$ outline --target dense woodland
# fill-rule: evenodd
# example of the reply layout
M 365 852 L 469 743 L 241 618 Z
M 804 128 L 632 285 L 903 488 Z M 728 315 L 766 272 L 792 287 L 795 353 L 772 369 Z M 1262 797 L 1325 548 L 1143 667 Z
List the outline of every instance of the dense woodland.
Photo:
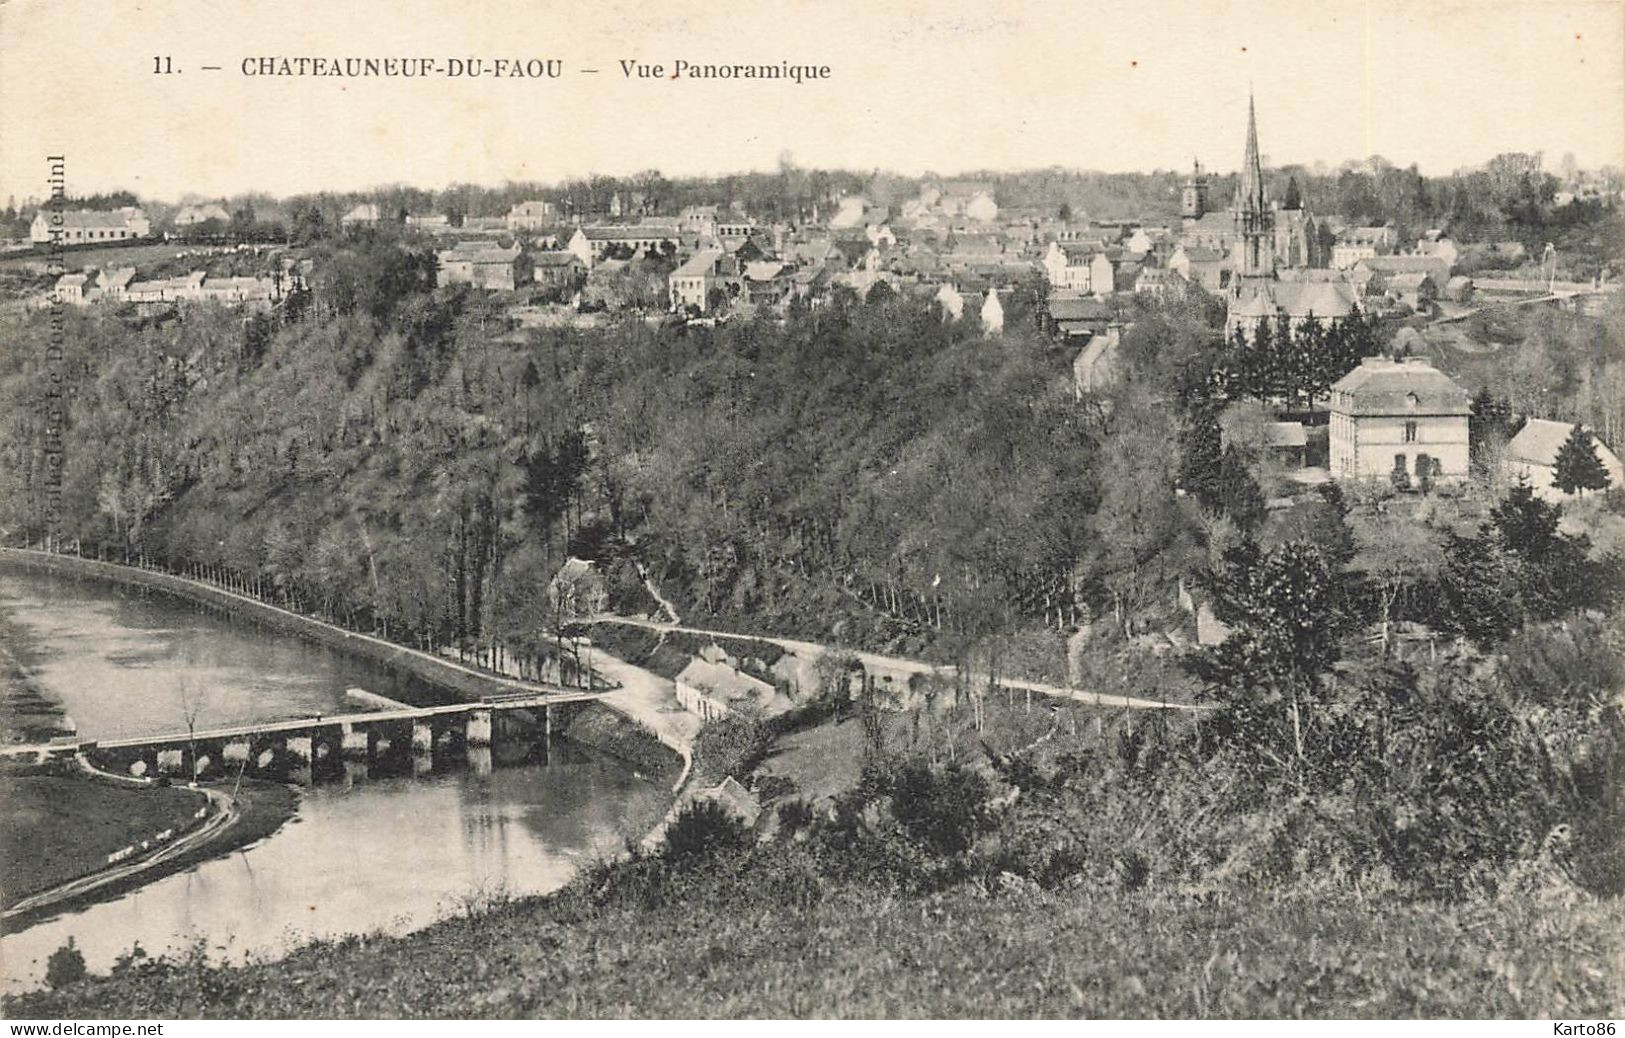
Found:
M 1268 480 L 1261 452 L 1218 427 L 1246 396 L 1308 411 L 1315 395 L 1393 334 L 1370 321 L 1222 340 L 1222 304 L 1199 293 L 1175 304 L 1131 303 L 1123 346 L 1126 376 L 1111 393 L 1078 397 L 1070 383 L 1070 355 L 1042 334 L 1046 289 L 1034 274 L 1009 302 L 1006 335 L 986 339 L 969 323 L 946 322 L 927 300 L 878 291 L 866 302 L 843 290 L 820 310 L 711 328 L 630 320 L 597 330 L 515 331 L 493 302 L 463 288 L 435 288 L 433 255 L 381 232 L 313 246 L 311 291 L 273 316 L 247 317 L 203 307 L 157 323 L 101 311 L 63 314 L 69 410 L 58 538 L 97 552 L 216 567 L 303 607 L 419 644 L 501 645 L 522 656 L 539 653 L 562 619 L 539 591 L 568 554 L 597 558 L 612 576 L 641 561 L 692 617 L 953 658 L 992 636 L 1026 628 L 1063 632 L 1107 611 L 1126 634 L 1170 605 L 1177 581 L 1211 555 L 1215 520 L 1249 536 L 1260 528 Z M 13 543 L 47 535 L 43 449 L 47 315 L 9 315 L 1 363 L 0 528 Z M 1576 375 L 1543 391 L 1538 413 L 1614 426 L 1623 358 L 1605 320 L 1538 317 L 1539 347 Z M 1512 349 L 1495 371 L 1477 354 L 1475 384 L 1501 391 L 1528 382 Z
M 704 329 L 624 323 L 608 330 L 516 334 L 478 294 L 431 288 L 432 262 L 388 243 L 342 247 L 319 256 L 309 299 L 275 319 L 193 309 L 183 319 L 150 325 L 99 312 L 65 315 L 70 402 L 60 536 L 97 550 L 225 567 L 317 611 L 428 643 L 496 638 L 520 652 L 547 623 L 540 589 L 569 552 L 613 562 L 631 550 L 701 615 L 758 617 L 828 634 L 830 618 L 849 617 L 854 638 L 989 624 L 1009 611 L 1061 624 L 1077 606 L 1076 563 L 1086 553 L 1104 425 L 1071 397 L 1064 359 L 1027 333 L 987 341 L 910 300 L 862 305 L 849 296 L 805 319 Z M 4 527 L 12 541 L 44 533 L 43 461 L 44 315 L 13 323 L 5 355 Z

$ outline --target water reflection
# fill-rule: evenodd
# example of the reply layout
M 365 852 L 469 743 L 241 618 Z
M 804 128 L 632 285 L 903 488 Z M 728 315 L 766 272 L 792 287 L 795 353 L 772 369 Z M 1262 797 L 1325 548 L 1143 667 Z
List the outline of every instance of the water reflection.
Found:
M 0 566 L 0 607 L 21 627 L 28 640 L 26 656 L 42 686 L 57 697 L 84 736 L 109 739 L 182 730 L 190 699 L 196 708 L 198 726 L 204 728 L 337 712 L 345 705 L 344 689 L 357 686 L 399 700 L 420 705 L 451 701 L 441 690 L 423 681 L 245 621 L 233 619 L 165 594 Z
M 610 855 L 655 824 L 667 804 L 667 789 L 605 756 L 559 742 L 515 762 L 510 746 L 471 748 L 466 765 L 416 757 L 392 777 L 362 761 L 344 760 L 330 781 L 307 788 L 295 820 L 252 847 L 0 939 L 6 988 L 37 985 L 47 956 L 72 936 L 92 971 L 103 971 L 137 942 L 150 954 L 182 952 L 201 940 L 214 957 L 269 956 L 312 937 L 414 929 L 491 892 L 538 893 L 558 888 L 584 860 Z M 172 689 L 181 680 L 207 682 L 215 712 L 204 724 L 335 712 L 345 687 L 358 685 L 403 700 L 427 703 L 441 697 L 437 691 L 284 634 L 236 622 L 157 596 L 124 595 L 106 586 L 0 570 L 0 606 L 25 628 L 40 684 L 78 721 L 81 734 L 106 737 L 174 730 L 179 702 Z

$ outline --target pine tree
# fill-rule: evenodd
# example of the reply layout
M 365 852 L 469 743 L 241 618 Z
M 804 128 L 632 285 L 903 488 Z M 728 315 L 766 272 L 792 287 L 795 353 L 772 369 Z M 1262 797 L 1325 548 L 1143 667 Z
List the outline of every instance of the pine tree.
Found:
M 1298 210 L 1303 208 L 1299 186 L 1295 176 L 1290 176 L 1288 182 L 1282 206 L 1283 210 Z
M 1221 433 L 1214 410 L 1209 405 L 1194 409 L 1180 435 L 1180 465 L 1178 479 L 1181 487 L 1196 497 L 1203 506 L 1216 511 L 1221 510 L 1223 489 Z
M 1597 452 L 1592 434 L 1580 424 L 1574 424 L 1569 436 L 1559 450 L 1555 460 L 1554 484 L 1568 495 L 1589 490 L 1605 489 L 1612 481 Z

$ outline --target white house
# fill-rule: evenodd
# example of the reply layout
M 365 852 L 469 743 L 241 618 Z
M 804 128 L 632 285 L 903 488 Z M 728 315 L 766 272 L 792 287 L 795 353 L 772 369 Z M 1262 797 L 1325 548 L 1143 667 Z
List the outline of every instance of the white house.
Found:
M 1053 241 L 1049 245 L 1041 264 L 1053 289 L 1090 291 L 1093 249 L 1090 243 Z
M 1348 227 L 1338 234 L 1332 250 L 1330 265 L 1335 269 L 1352 269 L 1359 261 L 1387 255 L 1393 251 L 1396 241 L 1395 231 L 1390 225 L 1377 226 Z
M 545 200 L 530 200 L 517 203 L 511 208 L 505 219 L 508 227 L 515 230 L 534 230 L 544 228 L 554 223 L 554 206 Z
M 63 274 L 56 283 L 49 297 L 52 301 L 63 304 L 81 306 L 85 305 L 90 301 L 87 293 L 91 280 L 89 275 L 81 273 Z
M 578 227 L 564 248 L 577 254 L 589 268 L 597 261 L 613 251 L 629 252 L 632 256 L 660 251 L 676 252 L 681 240 L 680 232 L 676 224 L 630 224 L 626 225 L 602 225 Z
M 764 710 L 770 706 L 776 691 L 772 685 L 721 662 L 713 662 L 695 656 L 674 680 L 677 698 L 684 708 L 708 720 L 723 717 L 738 705 L 752 704 Z
M 703 313 L 710 309 L 710 296 L 712 288 L 718 284 L 720 267 L 723 257 L 721 250 L 712 249 L 698 252 L 669 275 L 668 284 L 671 309 L 678 311 L 692 306 Z
M 1377 356 L 1366 360 L 1330 388 L 1330 474 L 1337 479 L 1385 479 L 1402 470 L 1412 480 L 1426 473 L 1435 479 L 1459 479 L 1468 476 L 1470 394 L 1420 356 L 1399 361 Z
M 150 222 L 142 210 L 136 207 L 126 207 L 112 211 L 78 210 L 55 212 L 48 209 L 41 209 L 30 224 L 30 240 L 37 244 L 49 243 L 54 239 L 62 245 L 76 245 L 122 241 L 147 237 L 151 230 Z
M 1558 503 L 1571 500 L 1573 496 L 1556 487 L 1555 466 L 1558 452 L 1573 430 L 1573 424 L 1540 419 L 1529 419 L 1521 430 L 1508 442 L 1503 464 L 1509 476 L 1527 479 L 1536 495 L 1545 500 Z M 1609 476 L 1611 488 L 1625 485 L 1625 471 L 1619 457 L 1593 435 L 1596 452 Z

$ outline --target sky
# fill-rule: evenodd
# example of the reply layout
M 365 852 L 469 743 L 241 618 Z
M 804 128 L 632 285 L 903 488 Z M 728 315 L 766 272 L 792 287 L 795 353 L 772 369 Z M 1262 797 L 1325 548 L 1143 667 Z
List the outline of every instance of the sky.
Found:
M 396 182 L 427 187 L 661 170 L 667 177 L 774 168 L 786 155 L 799 166 L 917 173 L 1058 166 L 1111 171 L 1187 168 L 1194 157 L 1221 173 L 1241 162 L 1248 88 L 1256 92 L 1262 152 L 1270 164 L 1361 159 L 1376 154 L 1434 175 L 1483 162 L 1500 151 L 1544 151 L 1549 170 L 1571 151 L 1582 166 L 1625 165 L 1625 0 L 1339 0 L 1329 3 L 1244 0 L 928 0 L 732 2 L 580 0 L 323 0 L 0 0 L 0 200 L 44 195 L 48 155 L 64 155 L 70 195 L 125 187 L 146 198 L 346 190 Z M 245 57 L 373 57 L 560 59 L 559 79 L 251 77 L 240 72 Z M 830 79 L 807 82 L 670 80 L 674 61 L 830 65 Z M 665 79 L 625 80 L 620 60 L 665 64 Z M 161 55 L 179 72 L 153 74 Z

